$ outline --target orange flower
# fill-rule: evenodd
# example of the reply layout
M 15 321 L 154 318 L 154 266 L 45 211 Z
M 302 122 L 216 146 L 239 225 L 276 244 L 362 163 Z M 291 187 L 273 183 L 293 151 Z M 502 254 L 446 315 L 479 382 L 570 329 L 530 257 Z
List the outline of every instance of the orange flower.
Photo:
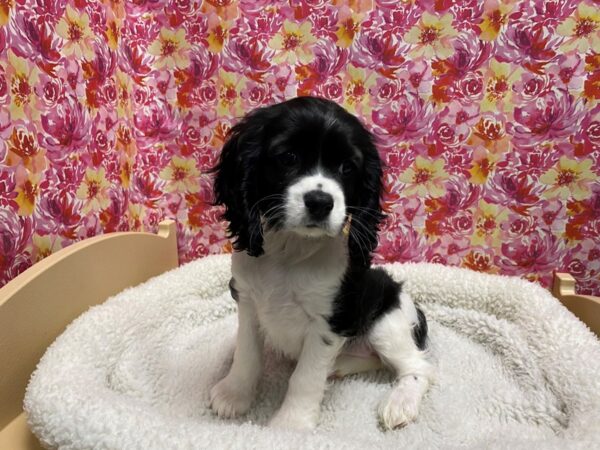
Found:
M 26 129 L 21 127 L 15 126 L 10 137 L 7 141 L 7 147 L 8 151 L 6 156 L 5 163 L 9 166 L 15 166 L 21 163 L 27 169 L 34 173 L 40 173 L 46 168 L 45 150 L 40 148 L 35 133 L 31 133 Z

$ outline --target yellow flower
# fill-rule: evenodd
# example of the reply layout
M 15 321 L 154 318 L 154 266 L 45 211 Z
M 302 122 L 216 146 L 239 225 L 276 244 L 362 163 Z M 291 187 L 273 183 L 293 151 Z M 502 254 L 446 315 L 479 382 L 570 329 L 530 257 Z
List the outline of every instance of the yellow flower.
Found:
M 194 159 L 184 159 L 174 155 L 169 164 L 160 172 L 159 176 L 168 182 L 166 189 L 169 192 L 194 193 L 198 192 L 200 188 L 198 182 L 198 178 L 200 174 L 196 167 Z
M 54 253 L 62 248 L 60 242 L 60 240 L 55 237 L 52 240 L 50 235 L 45 235 L 33 234 L 33 259 L 37 262 L 45 258 L 51 254 Z
M 236 74 L 227 72 L 221 69 L 219 73 L 219 77 L 217 81 L 218 98 L 217 111 L 218 115 L 228 115 L 226 114 L 242 115 L 244 112 L 242 105 L 240 93 L 244 87 L 246 80 Z
M 479 200 L 478 209 L 475 211 L 473 217 L 475 231 L 471 238 L 471 244 L 474 246 L 483 245 L 485 244 L 494 248 L 500 245 L 501 224 L 508 218 L 508 211 L 500 206 L 488 203 L 483 200 Z
M 8 50 L 8 66 L 6 72 L 9 84 L 10 84 L 11 102 L 9 109 L 12 120 L 16 120 L 21 119 L 38 121 L 40 117 L 40 110 L 37 106 L 37 97 L 34 90 L 39 78 L 39 72 L 35 65 L 29 65 L 28 61 L 15 55 L 12 50 Z
M 227 23 L 223 21 L 215 14 L 208 17 L 208 27 L 209 31 L 207 39 L 209 45 L 208 48 L 210 52 L 215 53 L 220 53 L 222 49 L 223 45 L 228 33 Z
M 513 6 L 510 2 L 494 0 L 486 0 L 484 7 L 484 11 L 483 20 L 479 27 L 481 31 L 480 38 L 485 41 L 491 41 L 495 40 L 503 26 L 507 23 L 509 14 L 512 10 Z
M 9 22 L 11 11 L 14 8 L 15 4 L 14 0 L 0 0 L 0 26 L 4 26 L 5 25 Z
M 452 27 L 452 16 L 449 12 L 440 18 L 427 12 L 422 15 L 420 23 L 414 26 L 408 31 L 404 37 L 404 41 L 416 45 L 408 55 L 414 58 L 423 56 L 428 59 L 435 57 L 441 59 L 445 59 L 449 57 L 455 52 L 450 39 L 454 37 L 458 34 Z
M 106 34 L 109 47 L 113 50 L 117 50 L 120 34 L 120 21 L 114 20 L 108 20 L 107 23 Z
M 567 52 L 576 50 L 581 53 L 586 53 L 590 48 L 596 53 L 600 52 L 600 11 L 596 8 L 580 2 L 578 7 L 573 16 L 568 18 L 557 27 L 557 33 L 567 38 L 560 47 L 560 51 Z
M 300 25 L 288 20 L 285 20 L 281 31 L 272 38 L 269 42 L 269 46 L 274 49 L 279 51 L 274 58 L 274 61 L 279 64 L 284 63 L 294 64 L 298 61 L 303 64 L 307 64 L 312 60 L 311 45 L 316 42 L 316 38 L 311 33 L 311 24 L 308 20 Z
M 4 162 L 7 166 L 16 166 L 21 164 L 27 169 L 34 173 L 40 173 L 45 170 L 46 166 L 45 150 L 38 145 L 38 140 L 34 132 L 29 132 L 25 127 L 14 126 L 10 137 L 6 140 L 7 148 L 6 158 Z
M 540 177 L 540 182 L 548 186 L 548 189 L 542 194 L 546 198 L 553 198 L 558 197 L 564 200 L 572 196 L 576 200 L 585 200 L 590 194 L 589 184 L 596 181 L 597 177 L 590 169 L 594 162 L 589 159 L 579 162 L 569 159 L 564 155 L 556 165 Z
M 39 184 L 42 174 L 40 173 L 32 173 L 19 166 L 15 174 L 16 188 L 17 196 L 15 200 L 19 207 L 18 214 L 22 216 L 28 216 L 33 214 L 35 208 L 36 200 L 39 194 Z
M 78 58 L 84 58 L 91 61 L 95 55 L 93 49 L 93 42 L 94 36 L 89 26 L 89 16 L 85 13 L 80 14 L 68 4 L 65 14 L 61 19 L 56 27 L 56 33 L 66 41 L 62 49 L 63 56 L 69 56 L 74 55 Z
M 414 164 L 414 168 L 408 168 L 405 172 L 400 175 L 399 180 L 406 184 L 402 194 L 411 195 L 416 194 L 421 197 L 428 195 L 432 197 L 439 197 L 443 195 L 445 191 L 444 180 L 448 179 L 448 174 L 444 170 L 444 163 L 443 159 L 431 161 L 425 159 L 418 155 Z
M 493 58 L 490 63 L 490 68 L 487 75 L 487 81 L 485 95 L 481 105 L 481 112 L 498 111 L 511 111 L 515 108 L 512 103 L 512 86 L 515 81 L 518 80 L 523 70 L 518 68 L 511 71 L 511 65 L 508 63 L 501 63 Z
M 162 28 L 159 37 L 148 47 L 148 52 L 156 57 L 154 65 L 157 69 L 168 68 L 168 69 L 179 68 L 186 68 L 189 64 L 188 51 L 190 47 L 189 43 L 185 40 L 185 31 L 182 27 L 178 31 L 173 31 L 166 28 Z
M 373 72 L 366 75 L 365 70 L 349 65 L 346 72 L 344 107 L 353 113 L 361 113 L 366 116 L 370 116 L 371 113 L 369 103 L 369 90 L 376 82 Z
M 342 48 L 349 48 L 359 30 L 359 25 L 361 20 L 361 16 L 357 14 L 353 14 L 344 9 L 339 10 L 338 28 L 336 32 L 337 40 L 337 45 Z
M 110 185 L 105 176 L 105 169 L 101 167 L 98 171 L 91 168 L 87 168 L 84 178 L 76 192 L 76 197 L 84 201 L 84 205 L 82 210 L 85 215 L 91 211 L 98 211 L 106 208 L 110 205 L 109 190 Z
M 144 210 L 141 204 L 129 203 L 128 208 L 128 221 L 130 230 L 135 231 L 143 231 L 143 224 Z
M 487 180 L 489 175 L 493 170 L 496 163 L 500 158 L 500 155 L 489 152 L 484 148 L 480 147 L 474 150 L 473 155 L 472 168 L 468 171 L 471 175 L 469 181 L 474 184 L 484 184 Z

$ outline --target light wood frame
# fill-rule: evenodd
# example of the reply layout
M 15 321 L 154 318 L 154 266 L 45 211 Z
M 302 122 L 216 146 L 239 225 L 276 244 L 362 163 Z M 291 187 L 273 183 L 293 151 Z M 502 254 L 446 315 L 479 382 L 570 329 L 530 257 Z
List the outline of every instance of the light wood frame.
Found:
M 91 306 L 101 303 L 110 296 L 130 286 L 136 285 L 154 276 L 178 266 L 176 230 L 176 224 L 170 220 L 161 223 L 157 235 L 133 232 L 113 233 L 88 239 L 72 245 L 39 262 L 0 289 L 0 449 L 20 450 L 41 448 L 39 443 L 27 428 L 26 418 L 22 410 L 22 400 L 29 377 L 45 350 L 70 322 Z M 570 310 L 600 336 L 600 297 L 575 295 L 575 281 L 569 274 L 557 273 L 554 280 L 553 293 Z
M 92 306 L 101 303 L 112 295 L 178 266 L 176 224 L 172 221 L 160 222 L 158 234 L 135 232 L 117 232 L 94 237 L 76 243 L 49 256 L 31 267 L 0 289 L 0 449 L 14 450 L 40 448 L 40 444 L 28 430 L 22 404 L 25 389 L 31 373 L 46 349 L 70 322 Z

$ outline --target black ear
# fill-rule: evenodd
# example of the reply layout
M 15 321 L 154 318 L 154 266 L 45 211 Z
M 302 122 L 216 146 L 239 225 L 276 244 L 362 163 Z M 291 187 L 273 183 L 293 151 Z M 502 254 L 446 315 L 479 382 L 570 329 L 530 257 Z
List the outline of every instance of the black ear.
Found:
M 361 145 L 364 159 L 363 166 L 362 184 L 358 188 L 358 203 L 350 211 L 352 215 L 350 225 L 350 229 L 348 241 L 350 260 L 351 264 L 356 266 L 371 267 L 371 254 L 377 246 L 379 225 L 385 217 L 382 213 L 380 201 L 382 189 L 382 170 L 380 157 L 370 135 Z
M 261 150 L 261 139 L 264 122 L 260 119 L 261 115 L 258 111 L 246 116 L 230 130 L 217 165 L 213 170 L 215 174 L 214 185 L 215 205 L 225 205 L 225 211 L 222 217 L 229 222 L 228 231 L 235 250 L 246 251 L 252 256 L 260 256 L 263 252 L 263 236 L 259 208 L 255 206 L 258 199 L 257 173 Z

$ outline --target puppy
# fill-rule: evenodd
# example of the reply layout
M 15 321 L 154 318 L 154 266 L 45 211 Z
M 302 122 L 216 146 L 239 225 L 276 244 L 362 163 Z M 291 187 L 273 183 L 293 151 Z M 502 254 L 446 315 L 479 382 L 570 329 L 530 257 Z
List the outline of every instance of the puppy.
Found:
M 211 389 L 211 407 L 219 417 L 232 417 L 243 414 L 250 408 L 261 373 L 264 342 L 288 357 L 297 360 L 283 403 L 269 423 L 274 426 L 309 430 L 316 426 L 328 376 L 340 376 L 379 367 L 382 362 L 396 372 L 397 378 L 392 391 L 381 403 L 378 411 L 382 425 L 387 429 L 402 426 L 416 418 L 422 398 L 430 383 L 433 368 L 424 355 L 428 327 L 425 317 L 401 286 L 382 270 L 370 268 L 372 251 L 376 248 L 378 226 L 383 217 L 380 206 L 382 167 L 372 136 L 355 117 L 333 102 L 313 97 L 302 97 L 253 111 L 232 128 L 215 171 L 214 187 L 216 203 L 225 206 L 224 218 L 229 222 L 228 230 L 233 241 L 231 292 L 238 303 L 238 333 L 233 362 L 228 375 Z

